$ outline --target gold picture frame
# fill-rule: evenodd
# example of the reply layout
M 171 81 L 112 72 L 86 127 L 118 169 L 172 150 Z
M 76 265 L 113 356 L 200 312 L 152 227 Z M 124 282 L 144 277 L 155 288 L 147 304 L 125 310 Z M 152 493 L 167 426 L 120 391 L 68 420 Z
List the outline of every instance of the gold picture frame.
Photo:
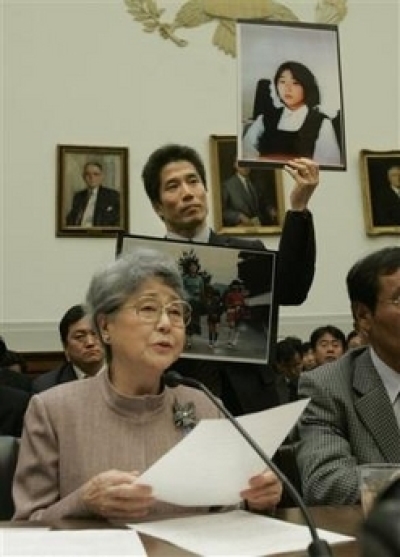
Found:
M 57 193 L 56 216 L 56 237 L 115 237 L 118 231 L 128 231 L 129 222 L 128 217 L 128 191 L 129 187 L 128 170 L 128 147 L 123 147 L 57 145 Z M 91 210 L 87 210 L 91 191 L 96 191 Z
M 359 161 L 365 225 L 367 234 L 372 236 L 381 235 L 400 235 L 400 150 L 378 151 L 364 149 L 360 151 Z M 399 187 L 399 194 L 395 193 Z
M 233 135 L 210 135 L 210 149 L 213 203 L 214 213 L 214 227 L 216 232 L 220 234 L 247 235 L 253 236 L 268 235 L 278 235 L 282 232 L 285 210 L 282 171 L 270 168 L 250 167 L 251 196 L 256 196 L 258 212 L 248 224 L 241 222 L 232 224 L 242 217 L 236 217 L 241 201 L 236 198 L 232 188 L 238 187 L 234 182 L 235 170 L 235 162 L 237 158 L 237 137 Z

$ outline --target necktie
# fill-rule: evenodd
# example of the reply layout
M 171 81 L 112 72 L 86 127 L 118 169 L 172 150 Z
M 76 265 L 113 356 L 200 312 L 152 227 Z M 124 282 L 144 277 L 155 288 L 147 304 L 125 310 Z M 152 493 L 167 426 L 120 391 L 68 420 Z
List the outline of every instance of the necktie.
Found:
M 257 201 L 253 187 L 251 182 L 249 178 L 245 178 L 245 187 L 247 191 L 249 201 L 252 212 L 254 216 L 257 214 Z
M 82 218 L 81 222 L 81 226 L 86 227 L 94 226 L 93 225 L 93 220 L 95 204 L 95 199 L 94 190 L 90 190 L 89 194 L 89 198 L 84 212 Z

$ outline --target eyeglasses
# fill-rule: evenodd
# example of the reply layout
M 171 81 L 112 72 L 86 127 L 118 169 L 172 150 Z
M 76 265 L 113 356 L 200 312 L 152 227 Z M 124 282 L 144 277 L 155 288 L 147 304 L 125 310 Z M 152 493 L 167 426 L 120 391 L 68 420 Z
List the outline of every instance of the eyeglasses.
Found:
M 143 321 L 149 323 L 158 323 L 163 313 L 166 313 L 171 324 L 176 327 L 183 327 L 188 325 L 191 319 L 191 306 L 186 302 L 182 300 L 176 300 L 172 301 L 167 304 L 162 304 L 159 300 L 148 297 L 138 298 L 136 303 L 125 307 L 134 310 L 137 316 Z
M 400 309 L 400 295 L 398 295 L 395 297 L 390 299 L 382 300 L 378 300 L 379 303 L 383 303 L 392 305 L 396 307 L 396 309 Z

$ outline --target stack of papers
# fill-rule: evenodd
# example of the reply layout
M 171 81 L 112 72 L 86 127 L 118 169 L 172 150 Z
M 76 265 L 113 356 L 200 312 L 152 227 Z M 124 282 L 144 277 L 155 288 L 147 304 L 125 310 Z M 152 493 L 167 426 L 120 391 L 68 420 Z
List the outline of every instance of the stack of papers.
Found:
M 45 556 L 57 557 L 104 556 L 110 557 L 115 556 L 122 557 L 127 556 L 146 557 L 146 552 L 137 533 L 131 530 L 116 529 L 60 530 L 53 530 L 34 527 L 30 528 L 16 528 L 0 529 L 0 556 L 5 557 L 22 557 Z
M 305 550 L 311 542 L 311 536 L 307 527 L 241 511 L 206 515 L 129 525 L 139 532 L 160 538 L 201 556 L 258 557 L 284 552 Z M 319 536 L 330 544 L 350 541 L 354 538 L 318 529 Z
M 232 424 L 226 419 L 201 420 L 192 432 L 140 476 L 138 482 L 150 485 L 156 498 L 173 504 L 185 506 L 217 506 L 236 505 L 240 500 L 239 492 L 248 487 L 248 482 L 251 477 L 264 471 L 267 467 L 265 463 Z M 247 433 L 254 439 L 267 456 L 271 458 L 293 427 L 308 403 L 309 399 L 304 399 L 268 410 L 242 416 L 238 420 Z

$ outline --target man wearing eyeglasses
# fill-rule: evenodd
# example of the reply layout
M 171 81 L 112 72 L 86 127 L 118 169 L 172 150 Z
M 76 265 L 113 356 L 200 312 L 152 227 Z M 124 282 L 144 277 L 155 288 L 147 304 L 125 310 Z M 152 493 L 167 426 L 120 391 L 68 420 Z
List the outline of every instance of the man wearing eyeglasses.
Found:
M 60 322 L 59 327 L 60 336 L 64 351 L 66 361 L 59 368 L 43 374 L 34 380 L 32 386 L 33 392 L 37 393 L 48 389 L 59 384 L 96 375 L 104 365 L 105 361 L 105 354 L 101 343 L 89 320 L 82 305 L 74 305 L 65 313 Z
M 300 440 L 297 457 L 303 484 L 303 492 L 306 503 L 313 505 L 327 504 L 331 505 L 356 504 L 360 499 L 358 469 L 360 465 L 370 463 L 400 463 L 400 247 L 387 247 L 368 255 L 353 265 L 347 276 L 347 288 L 354 320 L 368 344 L 349 351 L 340 358 L 301 375 L 299 385 L 299 396 L 312 398 L 299 423 Z
M 85 164 L 83 170 L 82 175 L 87 187 L 79 191 L 74 194 L 71 208 L 66 218 L 66 224 L 75 226 L 77 225 L 85 228 L 89 227 L 104 226 L 119 226 L 120 222 L 120 195 L 118 191 L 112 188 L 103 185 L 104 175 L 102 165 L 97 161 L 92 161 Z

